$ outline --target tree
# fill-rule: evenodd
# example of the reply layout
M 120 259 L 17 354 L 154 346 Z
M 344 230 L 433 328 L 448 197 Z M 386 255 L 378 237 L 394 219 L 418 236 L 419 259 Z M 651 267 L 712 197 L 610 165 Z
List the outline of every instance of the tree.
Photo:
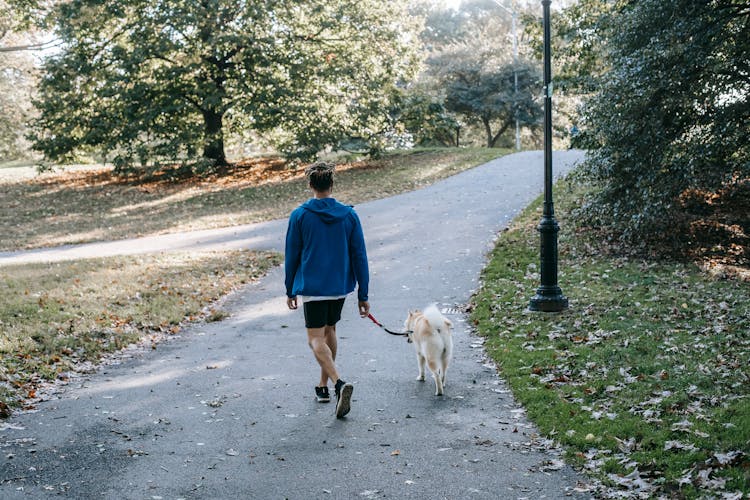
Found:
M 610 38 L 609 33 L 610 27 L 617 27 L 610 20 L 617 10 L 617 6 L 627 0 L 570 0 L 566 2 L 555 2 L 556 6 L 568 4 L 564 8 L 551 10 L 551 35 L 552 71 L 554 93 L 554 106 L 553 131 L 557 136 L 569 137 L 571 146 L 579 147 L 577 132 L 580 124 L 580 114 L 584 100 L 598 90 L 602 76 L 609 69 L 606 54 Z M 543 56 L 543 25 L 541 17 L 542 11 L 540 3 L 536 2 L 532 9 L 528 9 L 521 15 L 530 58 L 541 63 Z
M 608 69 L 598 83 L 600 90 L 587 103 L 582 130 L 585 144 L 591 151 L 585 174 L 601 188 L 582 214 L 603 227 L 613 236 L 631 245 L 641 245 L 645 242 L 690 244 L 682 227 L 684 205 L 680 201 L 692 192 L 706 195 L 750 182 L 750 9 L 744 0 L 714 0 L 710 2 L 643 0 L 623 4 L 614 17 L 606 21 L 610 40 L 606 51 Z
M 283 148 L 288 152 L 307 156 L 347 135 L 366 135 L 377 131 L 383 110 L 387 108 L 387 89 L 410 77 L 416 56 L 413 34 L 416 26 L 398 1 L 365 0 L 311 1 L 278 0 L 262 1 L 198 0 L 123 0 L 106 3 L 98 0 L 74 0 L 59 7 L 57 18 L 58 32 L 64 43 L 62 53 L 46 62 L 38 106 L 42 115 L 35 124 L 34 147 L 53 160 L 64 159 L 81 149 L 101 149 L 123 167 L 139 160 L 191 158 L 200 152 L 205 160 L 219 166 L 227 162 L 223 146 L 227 130 L 246 129 L 265 131 L 283 129 Z
M 442 79 L 445 91 L 445 105 L 448 110 L 463 116 L 468 121 L 479 121 L 484 129 L 487 147 L 494 147 L 497 141 L 518 118 L 520 126 L 534 128 L 539 127 L 542 116 L 542 111 L 536 95 L 541 85 L 538 70 L 528 63 L 500 63 L 497 58 L 478 51 L 474 46 L 467 46 L 450 52 L 442 57 Z M 514 71 L 518 78 L 518 89 L 515 88 Z
M 568 7 L 559 11 L 553 9 L 551 23 L 551 45 L 554 83 L 556 89 L 569 94 L 586 95 L 590 94 L 598 89 L 600 77 L 608 70 L 606 54 L 609 40 L 609 29 L 614 26 L 612 17 L 616 11 L 618 2 L 607 0 L 577 0 Z M 543 25 L 540 18 L 541 10 L 537 7 L 536 11 L 530 11 L 523 16 L 525 34 L 535 60 L 543 60 Z
M 499 139 L 518 118 L 520 125 L 534 129 L 539 126 L 542 114 L 538 96 L 541 88 L 539 70 L 526 59 L 523 44 L 517 62 L 513 62 L 511 17 L 492 0 L 472 0 L 462 4 L 460 10 L 433 10 L 427 13 L 422 41 L 431 55 L 427 59 L 426 71 L 419 77 L 424 87 L 431 87 L 435 99 L 441 99 L 447 111 L 461 117 L 469 125 L 477 125 L 483 132 L 483 141 L 489 147 L 494 147 Z M 514 70 L 518 76 L 518 92 L 515 91 Z
M 452 114 L 448 112 L 443 103 L 426 92 L 414 89 L 398 101 L 396 108 L 396 117 L 394 121 L 402 126 L 413 138 L 415 144 L 422 146 L 436 145 L 449 146 L 458 146 L 457 133 L 460 127 L 459 123 Z

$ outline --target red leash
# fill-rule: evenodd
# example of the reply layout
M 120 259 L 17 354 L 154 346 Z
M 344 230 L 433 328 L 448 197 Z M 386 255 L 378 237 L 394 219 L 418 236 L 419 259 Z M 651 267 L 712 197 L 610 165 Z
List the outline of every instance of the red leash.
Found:
M 404 336 L 408 337 L 409 333 L 413 333 L 411 331 L 403 332 L 398 332 L 392 331 L 388 329 L 382 324 L 376 320 L 372 314 L 370 313 L 367 317 L 374 323 L 388 333 L 392 335 L 400 336 Z

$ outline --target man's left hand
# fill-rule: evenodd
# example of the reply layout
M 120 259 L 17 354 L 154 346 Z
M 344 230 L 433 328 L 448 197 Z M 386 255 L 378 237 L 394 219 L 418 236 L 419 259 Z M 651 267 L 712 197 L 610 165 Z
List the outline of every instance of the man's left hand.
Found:
M 358 304 L 359 312 L 361 317 L 364 318 L 368 316 L 370 310 L 370 306 L 368 301 L 359 301 Z

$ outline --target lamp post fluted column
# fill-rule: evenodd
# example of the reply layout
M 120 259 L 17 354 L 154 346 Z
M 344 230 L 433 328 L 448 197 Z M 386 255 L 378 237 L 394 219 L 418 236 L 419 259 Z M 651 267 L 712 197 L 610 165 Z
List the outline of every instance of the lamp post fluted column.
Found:
M 568 300 L 563 294 L 557 282 L 558 274 L 558 238 L 559 226 L 555 218 L 552 191 L 553 184 L 552 167 L 552 92 L 551 69 L 550 10 L 551 0 L 542 0 L 544 32 L 544 182 L 544 201 L 542 218 L 538 227 L 541 241 L 540 252 L 540 285 L 536 291 L 536 295 L 530 300 L 529 309 L 533 311 L 554 312 L 562 311 L 568 307 Z

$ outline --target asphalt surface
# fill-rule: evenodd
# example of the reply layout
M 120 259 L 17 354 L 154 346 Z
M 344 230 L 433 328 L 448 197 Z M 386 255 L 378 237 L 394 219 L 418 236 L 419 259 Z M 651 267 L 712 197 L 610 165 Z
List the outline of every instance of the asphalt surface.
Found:
M 588 496 L 573 489 L 584 479 L 559 461 L 558 452 L 538 435 L 483 352 L 481 339 L 472 333 L 461 310 L 469 300 L 497 233 L 540 192 L 543 182 L 542 152 L 525 152 L 499 159 L 423 189 L 356 207 L 364 227 L 371 268 L 370 300 L 374 317 L 392 329 L 400 328 L 408 310 L 435 302 L 454 323 L 454 356 L 443 398 L 434 396 L 434 381 L 416 382 L 417 368 L 413 347 L 357 315 L 355 297 L 348 298 L 339 327 L 338 367 L 344 379 L 354 384 L 352 411 L 344 420 L 334 418 L 334 404 L 317 404 L 313 391 L 320 371 L 307 345 L 302 313 L 286 309 L 281 267 L 229 298 L 222 308 L 232 313 L 225 321 L 189 326 L 180 336 L 157 344 L 131 348 L 94 372 L 49 391 L 50 400 L 39 403 L 35 412 L 20 414 L 0 423 L 0 498 L 223 499 L 341 499 L 358 498 L 458 499 L 557 498 Z M 286 221 L 223 230 L 1 255 L 0 264 L 134 251 L 195 250 L 238 246 L 281 250 Z M 578 151 L 555 152 L 555 173 L 564 173 L 583 157 Z

